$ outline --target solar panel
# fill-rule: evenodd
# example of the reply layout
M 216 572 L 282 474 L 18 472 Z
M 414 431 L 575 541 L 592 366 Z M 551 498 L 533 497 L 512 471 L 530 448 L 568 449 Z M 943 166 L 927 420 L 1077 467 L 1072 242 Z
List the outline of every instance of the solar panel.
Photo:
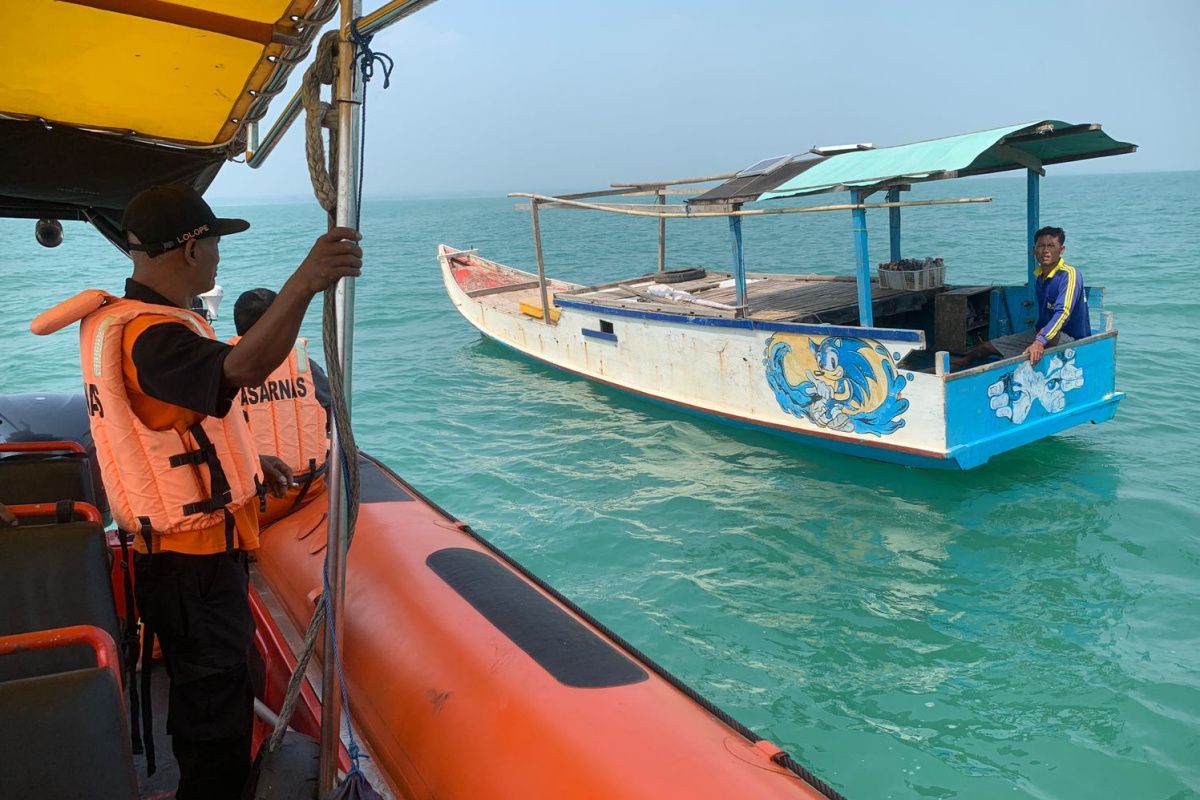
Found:
M 875 149 L 873 143 L 859 143 L 852 144 L 821 146 L 814 146 L 809 152 L 818 155 L 825 156 L 829 156 L 843 153 Z
M 736 177 L 747 177 L 766 174 L 788 162 L 792 159 L 792 154 L 764 159 L 736 173 Z

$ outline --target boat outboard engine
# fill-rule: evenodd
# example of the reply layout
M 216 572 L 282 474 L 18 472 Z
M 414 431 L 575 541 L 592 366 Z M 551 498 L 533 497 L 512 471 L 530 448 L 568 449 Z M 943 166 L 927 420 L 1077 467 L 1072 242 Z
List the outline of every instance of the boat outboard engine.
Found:
M 41 219 L 37 221 L 35 228 L 35 236 L 38 243 L 48 248 L 53 248 L 58 246 L 62 243 L 64 236 L 63 228 L 61 222 L 55 219 Z

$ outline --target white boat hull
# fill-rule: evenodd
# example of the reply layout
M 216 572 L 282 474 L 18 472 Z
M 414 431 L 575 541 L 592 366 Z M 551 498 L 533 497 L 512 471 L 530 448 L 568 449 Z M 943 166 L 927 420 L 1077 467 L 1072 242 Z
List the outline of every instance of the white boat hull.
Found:
M 953 376 L 903 370 L 895 365 L 913 350 L 926 347 L 920 332 L 683 315 L 598 306 L 564 297 L 549 300 L 560 314 L 551 324 L 520 309 L 519 296 L 541 311 L 535 276 L 463 253 L 459 256 L 504 272 L 513 285 L 535 285 L 497 303 L 500 293 L 468 292 L 456 277 L 452 259 L 460 252 L 442 245 L 438 252 L 447 293 L 458 311 L 484 335 L 532 359 L 644 397 L 740 426 L 761 428 L 841 452 L 910 465 L 958 468 L 975 466 L 994 454 L 1030 440 L 1028 432 L 1040 430 L 1035 439 L 1082 421 L 1099 421 L 1111 417 L 1120 395 L 1109 390 L 1101 400 L 1059 415 L 1055 423 L 1019 430 L 1000 427 L 982 445 L 947 426 L 947 387 L 951 380 L 1015 366 L 1015 359 Z M 967 405 L 981 405 L 984 429 L 996 419 L 986 386 L 972 391 Z M 581 287 L 554 282 L 560 292 Z M 988 387 L 995 383 L 995 375 L 987 375 Z

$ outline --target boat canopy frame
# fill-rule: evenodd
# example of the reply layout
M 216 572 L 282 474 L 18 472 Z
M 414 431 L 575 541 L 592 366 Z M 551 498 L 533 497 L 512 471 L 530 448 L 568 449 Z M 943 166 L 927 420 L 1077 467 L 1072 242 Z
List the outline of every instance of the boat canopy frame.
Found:
M 511 192 L 510 197 L 529 198 L 543 308 L 542 320 L 551 325 L 538 217 L 539 208 L 579 208 L 658 218 L 658 271 L 665 271 L 665 221 L 674 218 L 728 217 L 738 318 L 747 314 L 746 275 L 741 226 L 741 217 L 850 210 L 860 326 L 874 327 L 866 216 L 867 209 L 889 209 L 889 252 L 892 262 L 902 258 L 901 209 L 909 206 L 966 204 L 992 201 L 990 197 L 915 201 L 900 201 L 900 192 L 911 190 L 913 183 L 1024 169 L 1027 173 L 1026 202 L 1027 231 L 1025 292 L 1033 297 L 1036 263 L 1032 250 L 1034 236 L 1040 225 L 1040 181 L 1046 165 L 1136 152 L 1137 145 L 1112 139 L 1098 123 L 1073 124 L 1057 120 L 1044 120 L 880 149 L 867 145 L 812 148 L 803 156 L 775 158 L 766 171 L 746 170 L 700 178 L 611 184 L 609 189 L 558 196 Z M 818 206 L 743 209 L 745 203 L 849 190 L 849 203 Z M 669 206 L 665 198 L 682 186 L 718 182 L 722 182 L 687 199 L 683 205 Z M 655 194 L 655 204 L 594 203 L 595 198 Z M 869 196 L 885 190 L 885 202 L 867 203 Z

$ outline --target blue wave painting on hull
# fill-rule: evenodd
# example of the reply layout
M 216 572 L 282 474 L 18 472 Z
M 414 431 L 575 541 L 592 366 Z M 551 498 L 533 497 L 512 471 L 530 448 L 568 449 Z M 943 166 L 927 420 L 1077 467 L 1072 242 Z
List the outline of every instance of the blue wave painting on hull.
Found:
M 767 342 L 764 361 L 767 380 L 783 411 L 828 429 L 881 436 L 892 433 L 904 426 L 905 421 L 900 418 L 910 405 L 900 394 L 908 382 L 896 369 L 894 357 L 882 345 L 868 340 L 840 337 L 814 337 L 781 333 L 773 336 Z

